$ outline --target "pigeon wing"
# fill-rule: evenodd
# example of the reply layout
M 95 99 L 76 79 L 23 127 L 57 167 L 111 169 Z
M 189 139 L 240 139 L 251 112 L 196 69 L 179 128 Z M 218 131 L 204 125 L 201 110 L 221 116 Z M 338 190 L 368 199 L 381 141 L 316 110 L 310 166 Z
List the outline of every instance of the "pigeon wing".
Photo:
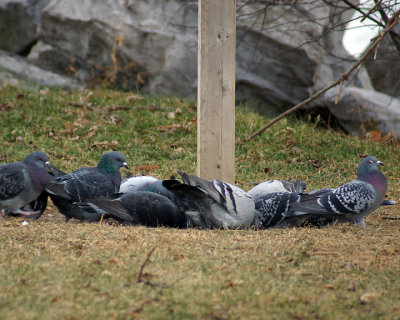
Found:
M 284 218 L 284 214 L 288 209 L 290 204 L 299 201 L 300 197 L 297 193 L 272 193 L 274 194 L 269 194 L 255 202 L 255 206 L 257 213 L 257 218 L 259 226 L 263 228 L 267 228 L 277 226 Z
M 352 213 L 360 213 L 367 209 L 375 204 L 376 194 L 375 190 L 371 184 L 363 182 L 353 181 L 342 186 L 336 189 L 334 192 L 323 195 L 320 199 L 319 203 L 328 209 L 329 213 L 343 214 Z
M 128 210 L 121 203 L 119 198 L 115 199 L 112 197 L 105 197 L 102 198 L 87 199 L 86 202 L 76 202 L 74 203 L 84 210 L 88 212 L 95 212 L 101 214 L 108 214 L 118 219 L 125 221 L 131 222 L 135 222 L 133 216 L 129 214 Z
M 216 187 L 216 184 L 221 185 L 223 187 L 219 189 L 225 189 L 224 185 L 226 184 L 221 181 L 217 180 L 209 181 L 203 179 L 196 176 L 189 176 L 185 173 L 181 171 L 178 171 L 181 176 L 184 183 L 199 188 L 206 193 L 213 199 L 218 203 L 223 206 L 226 207 L 226 201 L 225 194 L 220 192 Z
M 73 177 L 71 179 L 67 180 L 64 187 L 66 191 L 74 201 L 83 201 L 88 198 L 95 198 L 109 196 L 117 192 L 117 189 L 109 178 L 103 174 L 90 172 L 82 172 L 84 173 L 69 174 Z
M 376 193 L 372 185 L 361 181 L 354 180 L 332 191 L 329 191 L 322 194 L 303 195 L 301 201 L 292 205 L 288 212 L 284 214 L 286 217 L 291 216 L 305 214 L 357 214 L 367 209 L 375 204 Z
M 6 200 L 14 197 L 21 193 L 26 187 L 25 183 L 26 169 L 23 164 L 19 163 L 11 163 L 0 166 L 0 200 Z

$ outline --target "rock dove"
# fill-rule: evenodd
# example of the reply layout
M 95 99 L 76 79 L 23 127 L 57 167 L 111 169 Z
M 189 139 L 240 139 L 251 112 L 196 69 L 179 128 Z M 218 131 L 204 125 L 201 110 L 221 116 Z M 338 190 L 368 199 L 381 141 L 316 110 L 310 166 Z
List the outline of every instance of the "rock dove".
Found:
M 260 183 L 247 192 L 253 199 L 255 201 L 263 197 L 268 194 L 274 193 L 291 192 L 304 192 L 306 188 L 306 183 L 300 180 L 297 180 L 293 183 L 289 181 L 285 180 L 271 180 Z
M 284 214 L 284 218 L 304 216 L 308 217 L 318 215 L 334 218 L 337 222 L 350 222 L 365 226 L 364 218 L 378 208 L 383 202 L 386 193 L 387 185 L 387 181 L 384 175 L 377 167 L 384 164 L 373 156 L 369 156 L 362 160 L 359 166 L 356 179 L 330 191 L 324 192 L 304 194 L 299 202 L 291 204 L 289 209 Z
M 121 176 L 119 171 L 122 166 L 128 168 L 124 155 L 117 151 L 104 153 L 96 167 L 86 168 L 81 168 L 71 173 L 55 178 L 53 183 L 50 184 L 46 189 L 54 203 L 62 214 L 66 216 L 67 221 L 71 218 L 92 222 L 101 220 L 101 214 L 94 212 L 87 212 L 73 203 L 76 202 L 82 202 L 86 199 L 111 196 L 119 191 L 121 180 Z
M 27 212 L 31 212 L 31 214 L 25 216 L 25 218 L 34 219 L 38 219 L 41 217 L 47 206 L 48 198 L 48 194 L 45 189 L 37 198 L 32 201 L 27 205 L 20 209 Z M 60 176 L 66 174 L 58 169 L 53 166 L 54 165 L 49 164 L 49 170 L 48 172 L 52 178 Z M 5 209 L 5 215 L 10 216 L 22 216 L 19 212 L 12 211 Z
M 331 215 L 302 215 L 289 217 L 285 216 L 292 204 L 301 202 L 303 198 L 310 195 L 319 196 L 334 190 L 334 189 L 327 188 L 325 189 L 320 189 L 312 191 L 308 193 L 289 192 L 271 193 L 257 199 L 255 202 L 256 215 L 254 225 L 262 229 L 277 227 L 295 227 L 307 225 L 310 226 L 322 227 L 333 223 L 338 219 Z M 393 205 L 397 202 L 390 200 L 383 200 L 381 206 Z
M 0 165 L 0 209 L 6 209 L 22 215 L 28 215 L 37 214 L 38 212 L 26 211 L 20 208 L 24 207 L 39 196 L 52 179 L 45 167 L 49 166 L 49 160 L 46 154 L 40 151 L 35 151 L 30 154 L 21 162 L 9 163 Z M 0 211 L 0 219 L 2 215 Z
M 128 177 L 130 178 L 123 180 L 120 187 L 120 193 L 134 192 L 144 190 L 150 185 L 154 182 L 158 181 L 158 179 L 154 177 L 150 176 L 136 176 L 132 177 Z
M 147 191 L 159 194 L 164 196 L 168 198 L 173 201 L 175 201 L 174 195 L 162 185 L 162 180 L 160 180 L 151 176 L 140 176 L 136 177 L 131 177 L 122 182 L 120 188 L 120 193 L 124 193 L 142 191 Z
M 302 224 L 310 226 L 321 227 L 332 224 L 334 224 L 338 222 L 338 218 L 334 215 L 322 215 L 319 214 L 315 215 L 311 215 L 302 221 Z M 309 194 L 315 194 L 319 193 L 321 195 L 326 192 L 330 192 L 334 190 L 335 189 L 326 188 L 328 189 L 320 189 L 309 192 Z M 395 201 L 388 199 L 384 199 L 380 205 L 381 206 L 388 206 L 396 204 L 396 201 Z
M 195 227 L 210 228 L 240 229 L 251 226 L 254 222 L 255 208 L 253 199 L 243 190 L 231 184 L 218 180 L 207 181 L 195 176 L 190 176 L 183 172 L 179 171 L 183 181 L 183 184 L 176 180 L 164 180 L 162 184 L 174 194 L 179 207 L 191 220 Z
M 183 228 L 188 228 L 188 220 L 184 214 L 180 211 L 176 204 L 165 196 L 153 192 L 145 191 L 134 191 L 136 192 L 119 193 L 107 198 L 87 199 L 85 202 L 75 203 L 87 212 L 94 212 L 100 216 L 103 214 L 107 217 L 111 217 L 121 222 L 127 222 L 136 225 L 140 224 L 151 227 L 163 226 Z

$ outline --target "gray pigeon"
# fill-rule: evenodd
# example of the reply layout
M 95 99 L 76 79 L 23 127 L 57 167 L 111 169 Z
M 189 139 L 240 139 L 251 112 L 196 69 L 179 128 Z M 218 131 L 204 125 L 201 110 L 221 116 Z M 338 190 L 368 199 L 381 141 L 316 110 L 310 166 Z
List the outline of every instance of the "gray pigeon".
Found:
M 255 201 L 264 197 L 265 195 L 274 193 L 293 192 L 304 192 L 306 188 L 306 183 L 300 180 L 297 180 L 293 183 L 289 181 L 285 180 L 269 180 L 258 184 L 247 192 L 253 199 Z
M 48 198 L 48 194 L 45 189 L 38 197 L 22 208 L 19 208 L 22 210 L 32 214 L 27 215 L 23 215 L 17 212 L 5 209 L 4 212 L 6 216 L 19 216 L 17 217 L 24 216 L 30 219 L 39 219 L 44 212 L 47 206 Z M 52 178 L 60 176 L 66 174 L 52 165 L 50 163 L 48 172 Z
M 301 200 L 291 204 L 288 210 L 283 214 L 285 218 L 305 216 L 308 217 L 319 215 L 333 218 L 339 222 L 350 222 L 365 226 L 364 218 L 378 208 L 381 204 L 385 204 L 384 200 L 387 188 L 387 181 L 384 175 L 377 167 L 384 164 L 373 156 L 369 156 L 361 161 L 356 179 L 332 190 L 324 189 L 328 192 L 306 194 L 302 195 Z
M 88 212 L 73 203 L 78 202 L 83 202 L 87 199 L 91 199 L 110 196 L 118 192 L 120 188 L 121 179 L 120 168 L 124 167 L 128 168 L 124 155 L 117 151 L 104 153 L 96 167 L 86 168 L 81 168 L 71 173 L 55 178 L 53 183 L 49 184 L 46 190 L 49 193 L 50 197 L 61 213 L 66 216 L 67 221 L 71 218 L 92 222 L 100 220 L 102 215 L 96 212 Z
M 86 199 L 85 202 L 80 202 L 74 203 L 90 214 L 106 215 L 104 217 L 111 217 L 120 222 L 137 225 L 137 224 L 151 227 L 162 226 L 186 228 L 191 226 L 190 221 L 179 209 L 177 206 L 174 194 L 168 190 L 162 185 L 162 181 L 150 176 L 140 176 L 136 177 L 130 177 L 122 182 L 120 188 L 119 193 L 111 196 L 93 199 Z
M 190 226 L 186 217 L 179 209 L 176 203 L 165 196 L 154 192 L 144 191 L 134 191 L 136 192 L 119 193 L 110 197 L 93 199 L 88 199 L 84 202 L 79 203 L 75 203 L 88 212 L 94 212 L 100 215 L 104 214 L 107 217 L 111 217 L 121 222 L 137 225 L 143 225 L 151 227 L 163 226 L 183 228 Z
M 333 215 L 323 215 L 319 214 L 313 215 L 302 215 L 287 217 L 285 215 L 293 204 L 301 202 L 306 197 L 310 195 L 319 196 L 334 190 L 335 189 L 320 189 L 312 191 L 309 193 L 287 192 L 273 193 L 268 194 L 263 197 L 259 197 L 255 202 L 256 215 L 254 225 L 262 229 L 277 227 L 281 228 L 284 227 L 297 227 L 306 225 L 320 227 L 335 223 L 338 219 Z M 397 202 L 386 199 L 382 201 L 381 206 L 393 205 Z
M 168 198 L 173 201 L 175 201 L 174 195 L 162 185 L 162 180 L 160 180 L 151 176 L 139 176 L 135 177 L 131 177 L 123 181 L 121 184 L 119 193 L 128 193 L 140 191 L 146 191 L 156 193 L 164 196 Z
M 21 162 L 9 163 L 0 165 L 0 218 L 2 218 L 1 210 L 4 209 L 23 215 L 28 215 L 37 214 L 37 211 L 26 211 L 21 209 L 35 199 L 41 194 L 52 179 L 45 167 L 49 167 L 50 164 L 47 156 L 44 152 L 36 151 L 30 154 Z
M 255 212 L 253 199 L 243 190 L 231 184 L 218 180 L 207 181 L 195 176 L 189 176 L 185 173 L 178 171 L 184 183 L 174 180 L 164 180 L 162 184 L 174 194 L 179 207 L 192 222 L 195 227 L 211 228 L 239 229 L 248 227 L 253 224 Z
M 159 181 L 157 178 L 150 176 L 133 176 L 135 177 L 130 177 L 121 182 L 120 191 L 121 193 L 134 192 L 144 190 L 154 182 Z

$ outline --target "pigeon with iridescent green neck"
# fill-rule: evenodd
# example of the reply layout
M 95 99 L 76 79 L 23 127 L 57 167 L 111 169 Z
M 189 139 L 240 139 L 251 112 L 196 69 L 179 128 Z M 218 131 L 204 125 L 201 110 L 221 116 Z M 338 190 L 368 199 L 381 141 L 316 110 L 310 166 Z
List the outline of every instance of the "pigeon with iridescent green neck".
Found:
M 0 166 L 0 220 L 2 216 L 1 210 L 4 209 L 15 212 L 22 215 L 30 215 L 38 213 L 36 211 L 30 212 L 21 209 L 39 196 L 43 192 L 45 188 L 51 181 L 51 177 L 45 168 L 50 165 L 49 160 L 46 154 L 40 151 L 35 151 L 30 154 L 21 162 L 7 163 Z
M 320 215 L 333 218 L 339 222 L 350 222 L 365 226 L 364 218 L 377 209 L 384 201 L 387 188 L 387 181 L 383 173 L 377 167 L 384 164 L 373 156 L 369 156 L 364 159 L 360 163 L 356 179 L 330 191 L 313 194 L 303 195 L 299 202 L 292 203 L 287 211 L 283 214 L 285 218 L 304 216 L 307 217 L 314 217 Z
M 104 153 L 96 167 L 85 168 L 81 168 L 69 174 L 55 178 L 53 183 L 50 184 L 46 189 L 54 203 L 62 214 L 66 216 L 67 221 L 72 218 L 89 221 L 99 221 L 102 215 L 95 212 L 91 213 L 83 210 L 73 202 L 81 202 L 88 198 L 92 199 L 95 198 L 111 196 L 119 191 L 121 182 L 120 167 L 128 167 L 124 155 L 117 151 Z

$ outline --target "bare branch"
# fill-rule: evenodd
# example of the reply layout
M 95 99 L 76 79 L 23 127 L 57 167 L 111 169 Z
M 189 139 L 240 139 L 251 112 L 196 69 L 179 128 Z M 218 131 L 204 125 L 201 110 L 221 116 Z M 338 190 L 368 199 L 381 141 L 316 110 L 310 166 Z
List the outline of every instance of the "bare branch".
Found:
M 397 10 L 388 21 L 388 23 L 385 28 L 378 37 L 375 41 L 365 53 L 354 64 L 347 72 L 341 75 L 339 79 L 338 79 L 330 85 L 324 88 L 313 95 L 304 101 L 298 104 L 275 118 L 254 133 L 242 140 L 244 141 L 248 141 L 256 136 L 260 135 L 261 133 L 286 116 L 296 111 L 305 105 L 314 100 L 330 89 L 343 82 L 348 79 L 349 75 L 377 48 L 382 40 L 386 35 L 389 32 L 395 27 L 398 22 L 400 10 Z M 338 101 L 339 95 L 337 99 Z
M 364 16 L 360 21 L 361 22 L 363 22 L 369 15 L 375 11 L 378 6 L 381 7 L 380 4 L 382 1 L 383 0 L 379 0 L 377 1 L 375 0 L 375 4 Z M 386 22 L 385 19 L 384 21 Z
M 390 35 L 392 42 L 396 48 L 397 51 L 400 56 L 400 39 L 398 34 L 394 32 L 390 32 Z M 375 8 L 376 6 L 382 18 L 386 25 L 388 24 L 389 19 L 382 7 L 380 3 L 382 2 L 374 0 L 376 1 Z

